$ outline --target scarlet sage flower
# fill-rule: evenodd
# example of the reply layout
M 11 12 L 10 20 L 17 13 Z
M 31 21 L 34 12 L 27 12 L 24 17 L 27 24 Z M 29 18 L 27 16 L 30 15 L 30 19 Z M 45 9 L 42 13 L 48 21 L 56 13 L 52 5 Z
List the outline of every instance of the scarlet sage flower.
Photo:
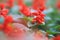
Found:
M 12 17 L 7 15 L 8 14 L 8 10 L 6 9 L 5 8 L 4 4 L 0 4 L 0 8 L 1 8 L 0 12 L 0 16 L 3 16 L 4 20 L 3 25 L 2 23 L 4 31 L 9 29 L 10 31 L 11 28 L 7 25 L 13 21 Z M 2 29 L 2 26 L 0 25 L 1 26 L 0 29 Z M 7 28 L 7 26 L 8 26 L 8 27 Z M 8 32 L 9 31 L 7 31 L 7 32 Z
M 32 22 L 35 23 L 36 22 L 40 24 L 44 22 L 44 18 L 45 16 L 41 11 L 37 10 L 33 11 L 32 9 L 33 12 L 31 12 L 31 15 L 35 17 L 33 18 Z
M 60 2 L 57 2 L 56 6 L 59 10 L 60 8 Z
M 4 4 L 0 4 L 0 14 L 4 16 L 7 15 L 8 11 L 9 10 L 5 9 L 5 5 Z
M 12 26 L 8 24 L 6 27 L 7 28 L 3 27 L 6 28 L 4 30 L 5 34 L 8 35 L 13 31 L 13 27 Z
M 2 9 L 6 6 L 4 4 L 0 4 L 0 8 Z
M 34 18 L 33 23 L 35 21 L 36 23 L 36 21 L 40 24 L 44 22 L 44 16 L 45 16 L 42 12 L 45 8 L 45 0 L 34 0 L 33 3 L 32 7 L 33 9 L 39 11 L 36 13 L 35 11 L 35 14 L 38 14 L 34 16 L 37 18 Z M 33 13 L 32 12 L 32 14 L 33 14 Z
M 6 7 L 7 5 L 9 8 L 13 7 L 14 1 L 15 0 L 8 0 L 7 3 Z
M 30 16 L 30 10 L 27 6 L 23 5 L 21 10 L 20 11 L 26 16 Z
M 24 3 L 20 1 L 20 3 L 19 1 L 20 12 L 26 16 L 30 16 L 30 10 Z
M 8 10 L 6 9 L 2 9 L 4 10 L 0 10 L 1 15 L 6 16 L 8 12 Z
M 36 2 L 35 4 L 33 4 L 32 9 L 33 9 L 39 12 L 33 12 L 32 14 L 31 11 L 30 11 L 31 9 L 24 4 L 23 2 L 20 1 L 21 2 L 19 5 L 21 8 L 20 11 L 22 14 L 24 14 L 24 15 L 29 17 L 33 16 L 37 18 L 33 18 L 32 22 L 36 22 L 40 24 L 41 23 L 44 22 L 44 17 L 46 15 L 42 14 L 42 11 L 44 10 L 44 6 L 42 4 L 44 4 L 44 1 L 43 1 L 40 3 L 40 0 L 35 0 L 34 2 Z M 38 7 L 41 6 L 41 7 Z M 37 2 L 36 1 L 37 1 Z
M 33 3 L 32 7 L 37 10 L 38 9 L 40 9 L 42 12 L 45 8 L 45 0 L 34 0 Z
M 5 19 L 3 26 L 4 32 L 7 34 L 11 33 L 13 29 L 11 25 L 8 25 L 13 22 L 13 18 L 10 16 L 7 15 L 4 17 Z
M 33 19 L 33 22 L 37 22 L 38 24 L 42 24 L 44 21 L 44 16 L 46 15 L 42 14 L 37 16 L 35 16 L 37 17 Z

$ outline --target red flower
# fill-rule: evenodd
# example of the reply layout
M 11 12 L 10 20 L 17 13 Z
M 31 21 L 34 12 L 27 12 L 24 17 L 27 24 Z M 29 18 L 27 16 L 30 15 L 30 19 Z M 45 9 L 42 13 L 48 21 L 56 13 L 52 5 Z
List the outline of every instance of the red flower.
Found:
M 5 4 L 0 4 L 0 8 L 3 9 L 5 6 Z
M 8 14 L 8 10 L 6 9 L 2 9 L 4 10 L 0 10 L 1 15 L 6 16 Z
M 0 4 L 0 9 L 1 7 L 0 14 L 1 15 L 4 17 L 4 23 L 2 25 L 3 25 L 3 29 L 5 29 L 8 25 L 10 23 L 13 21 L 12 17 L 7 15 L 8 14 L 8 10 L 6 9 L 5 8 L 4 4 Z M 0 24 L 0 28 L 2 28 L 2 26 Z
M 59 10 L 60 8 L 60 2 L 57 2 L 56 8 L 57 7 Z
M 9 8 L 13 7 L 14 0 L 8 0 L 7 5 Z
M 13 22 L 13 18 L 10 16 L 6 16 L 5 19 L 4 26 L 6 27 L 8 24 Z
M 18 5 L 21 7 L 20 10 L 20 12 L 26 16 L 30 16 L 30 10 L 26 5 L 22 4 Z
M 10 25 L 9 24 L 13 22 L 13 20 L 11 16 L 5 16 L 5 21 L 3 25 L 4 27 L 4 32 L 8 35 L 13 31 L 13 27 Z
M 1 15 L 6 16 L 8 12 L 8 11 L 9 10 L 5 9 L 5 5 L 4 4 L 0 4 L 0 9 L 1 7 L 0 14 Z
M 4 30 L 5 34 L 8 35 L 14 30 L 12 26 L 8 24 L 7 25 Z
M 42 12 L 45 8 L 45 1 L 47 0 L 34 0 L 33 3 L 33 7 L 32 5 L 33 9 L 39 10 L 39 8 Z
M 53 40 L 60 40 L 60 35 L 59 35 L 55 37 L 54 38 Z
M 19 10 L 26 16 L 30 16 L 30 12 L 29 8 L 25 7 L 22 7 L 25 9 Z
M 38 24 L 42 24 L 44 22 L 44 18 L 45 16 L 40 10 L 36 10 L 36 11 L 31 13 L 31 17 L 32 15 L 34 17 L 32 21 L 33 23 L 37 22 Z
M 22 0 L 20 0 L 19 5 L 21 13 L 25 15 L 26 16 L 30 17 L 33 16 L 37 18 L 33 18 L 32 22 L 36 22 L 39 23 L 39 24 L 44 22 L 44 16 L 46 15 L 42 14 L 42 12 L 45 8 L 45 7 L 44 4 L 45 6 L 44 2 L 46 1 L 42 0 L 34 0 L 34 2 L 32 3 L 34 3 L 32 7 L 34 10 L 37 10 L 37 12 L 30 13 L 32 12 L 30 11 L 31 9 L 24 4 Z
M 35 16 L 37 17 L 33 19 L 33 21 L 39 23 L 37 24 L 42 24 L 44 21 L 44 16 L 46 15 L 43 14 L 39 14 L 41 15 Z

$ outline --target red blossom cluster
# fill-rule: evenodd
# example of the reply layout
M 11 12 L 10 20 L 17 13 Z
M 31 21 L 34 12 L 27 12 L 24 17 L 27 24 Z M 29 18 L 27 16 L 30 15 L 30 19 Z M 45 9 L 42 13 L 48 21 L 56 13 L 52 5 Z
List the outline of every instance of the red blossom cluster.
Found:
M 10 29 L 12 28 L 7 25 L 12 22 L 13 22 L 13 21 L 12 17 L 7 15 L 8 14 L 8 10 L 6 8 L 5 10 L 5 5 L 4 4 L 0 4 L 0 17 L 3 16 L 4 20 L 4 22 L 1 26 L 0 24 L 0 29 L 3 29 L 6 33 L 6 30 L 12 30 Z M 9 31 L 7 31 L 7 32 L 8 32 Z
M 45 2 L 44 0 L 35 0 L 35 1 L 33 1 L 33 5 L 31 6 L 31 8 L 28 7 L 23 3 L 23 0 L 18 0 L 18 5 L 20 7 L 20 10 L 19 11 L 26 16 L 28 17 L 33 17 L 33 20 L 32 21 L 34 23 L 37 22 L 38 24 L 42 24 L 44 22 L 44 16 L 46 16 L 42 13 L 45 8 L 45 5 L 44 2 Z M 0 4 L 0 16 L 3 16 L 4 19 L 3 28 L 6 33 L 10 33 L 13 30 L 11 25 L 8 25 L 13 22 L 13 18 L 10 16 L 7 15 L 9 10 L 8 10 L 5 7 L 7 6 L 10 8 L 13 6 L 14 0 L 10 0 L 8 2 L 7 5 L 4 4 Z M 32 9 L 33 9 L 33 10 Z M 32 11 L 31 10 L 32 10 Z M 1 26 L 1 25 L 0 26 Z M 2 28 L 2 27 L 1 28 Z
M 43 23 L 44 22 L 44 17 L 45 15 L 42 13 L 45 8 L 45 1 L 44 0 L 35 0 L 33 2 L 32 8 L 27 7 L 22 1 L 19 2 L 19 6 L 20 6 L 20 12 L 22 12 L 25 16 L 28 16 L 28 17 L 34 16 L 33 20 L 31 21 L 36 22 L 40 24 L 40 23 Z M 31 9 L 34 9 L 32 11 L 34 11 L 34 12 L 31 12 Z M 36 12 L 36 11 L 38 11 Z M 35 10 L 35 11 L 34 10 Z

